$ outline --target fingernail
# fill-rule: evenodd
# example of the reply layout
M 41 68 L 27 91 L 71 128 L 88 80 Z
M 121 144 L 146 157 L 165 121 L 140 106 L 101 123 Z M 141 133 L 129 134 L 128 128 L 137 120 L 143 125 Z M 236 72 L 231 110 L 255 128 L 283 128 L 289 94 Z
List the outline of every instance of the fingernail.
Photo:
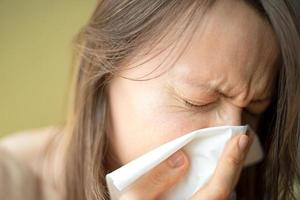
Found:
M 180 151 L 178 151 L 172 155 L 168 158 L 168 164 L 173 168 L 177 168 L 183 165 L 184 163 L 184 156 L 182 152 Z
M 241 151 L 244 152 L 245 152 L 249 143 L 249 136 L 243 134 L 243 135 L 240 136 L 238 144 Z

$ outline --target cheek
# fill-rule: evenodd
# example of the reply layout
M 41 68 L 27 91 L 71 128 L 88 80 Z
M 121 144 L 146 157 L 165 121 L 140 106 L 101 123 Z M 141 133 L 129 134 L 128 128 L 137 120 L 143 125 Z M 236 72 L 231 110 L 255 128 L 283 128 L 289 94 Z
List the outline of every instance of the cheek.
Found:
M 181 111 L 171 108 L 170 105 L 176 104 L 166 91 L 162 90 L 162 83 L 157 79 L 154 81 L 138 82 L 120 79 L 111 83 L 109 90 L 109 104 L 111 115 L 112 130 L 110 134 L 112 139 L 113 147 L 121 164 L 123 165 L 160 145 L 183 135 L 194 130 L 216 125 L 216 115 L 217 109 L 210 112 L 199 114 L 187 111 Z M 243 121 L 242 124 L 249 123 L 255 130 L 258 120 L 245 113 L 242 117 Z M 228 114 L 226 112 L 222 114 Z
M 199 115 L 197 118 L 189 117 L 189 113 L 173 112 L 166 107 L 170 98 L 161 88 L 160 82 L 157 80 L 154 82 L 149 81 L 145 82 L 137 82 L 120 79 L 111 83 L 109 90 L 109 101 L 111 116 L 112 132 L 110 133 L 115 151 L 121 163 L 125 164 L 132 160 L 162 144 L 193 130 L 206 126 L 205 122 L 199 120 Z

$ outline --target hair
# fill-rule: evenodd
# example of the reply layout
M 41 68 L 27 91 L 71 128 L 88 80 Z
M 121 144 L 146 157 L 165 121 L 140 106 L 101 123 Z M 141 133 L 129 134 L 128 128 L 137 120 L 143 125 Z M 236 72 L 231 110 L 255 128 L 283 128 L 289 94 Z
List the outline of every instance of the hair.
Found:
M 146 49 L 151 49 L 167 35 L 171 35 L 174 39 L 170 46 L 177 42 L 185 32 L 194 33 L 196 23 L 215 2 L 211 0 L 121 0 L 103 0 L 97 2 L 97 5 L 88 22 L 82 28 L 75 39 L 78 54 L 76 58 L 70 112 L 66 126 L 67 131 L 64 140 L 66 146 L 65 153 L 65 199 L 80 200 L 103 200 L 110 199 L 105 181 L 105 175 L 109 172 L 109 167 L 115 160 L 108 133 L 108 117 L 107 86 L 109 82 L 126 62 L 136 57 L 146 55 Z M 280 48 L 280 68 L 278 74 L 276 92 L 272 103 L 263 115 L 259 128 L 260 137 L 266 156 L 262 162 L 254 166 L 245 168 L 242 173 L 236 189 L 238 199 L 252 200 L 257 199 L 294 199 L 294 186 L 300 179 L 299 167 L 297 161 L 297 153 L 299 137 L 300 67 L 299 15 L 299 8 L 295 2 L 287 0 L 282 1 L 272 0 L 243 0 L 271 25 L 277 38 Z

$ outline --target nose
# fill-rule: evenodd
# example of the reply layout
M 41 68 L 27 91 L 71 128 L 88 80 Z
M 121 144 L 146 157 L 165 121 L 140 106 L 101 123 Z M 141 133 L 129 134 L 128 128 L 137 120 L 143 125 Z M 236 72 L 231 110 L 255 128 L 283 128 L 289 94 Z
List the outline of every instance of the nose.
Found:
M 213 123 L 212 121 L 213 126 L 233 125 L 241 125 L 242 121 L 242 118 L 243 108 L 233 105 L 230 104 L 230 105 L 223 106 L 222 108 L 216 110 L 215 115 Z

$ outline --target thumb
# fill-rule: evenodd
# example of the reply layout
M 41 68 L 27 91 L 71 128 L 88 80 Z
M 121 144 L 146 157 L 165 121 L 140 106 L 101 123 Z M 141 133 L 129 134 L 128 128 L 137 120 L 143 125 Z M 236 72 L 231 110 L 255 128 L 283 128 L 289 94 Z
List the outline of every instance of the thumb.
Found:
M 192 199 L 229 199 L 236 185 L 240 175 L 243 165 L 245 159 L 251 145 L 253 141 L 253 137 L 254 137 L 253 133 L 249 132 L 249 134 L 239 134 L 235 136 L 230 140 L 227 143 L 213 175 L 209 182 L 203 187 L 194 195 Z
M 188 166 L 188 159 L 186 155 L 182 150 L 178 150 L 166 160 L 161 163 L 155 167 L 150 171 L 144 175 L 129 187 L 121 197 L 121 200 L 137 200 L 141 199 L 146 200 L 151 200 L 156 199 L 163 193 L 174 185 L 175 185 L 178 180 L 187 172 Z

